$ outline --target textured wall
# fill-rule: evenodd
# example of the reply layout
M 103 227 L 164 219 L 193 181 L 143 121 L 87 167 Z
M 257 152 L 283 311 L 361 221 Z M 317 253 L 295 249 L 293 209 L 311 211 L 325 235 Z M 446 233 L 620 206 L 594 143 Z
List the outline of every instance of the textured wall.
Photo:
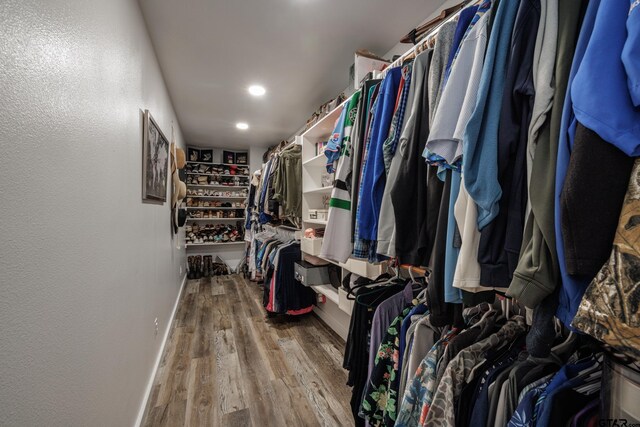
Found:
M 185 255 L 170 238 L 168 202 L 161 206 L 141 203 L 141 109 L 149 108 L 168 138 L 176 119 L 137 2 L 129 0 L 3 0 L 0 6 L 0 196 L 0 424 L 4 426 L 129 426 L 135 421 L 181 281 L 180 267 Z M 159 336 L 154 336 L 154 318 L 159 317 Z M 176 125 L 176 139 L 182 141 Z

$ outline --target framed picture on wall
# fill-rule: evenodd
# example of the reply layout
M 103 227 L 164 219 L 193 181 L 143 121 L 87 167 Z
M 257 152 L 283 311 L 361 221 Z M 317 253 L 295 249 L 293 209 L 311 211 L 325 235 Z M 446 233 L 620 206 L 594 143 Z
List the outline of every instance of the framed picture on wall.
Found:
M 187 161 L 193 162 L 197 162 L 201 161 L 200 150 L 198 149 L 192 148 L 188 148 L 188 156 Z
M 169 142 L 153 118 L 148 110 L 145 109 L 143 123 L 143 200 L 166 201 L 168 177 Z
M 213 150 L 209 149 L 201 149 L 200 152 L 200 161 L 204 162 L 209 163 L 213 162 Z
M 236 163 L 240 165 L 247 165 L 248 163 L 248 158 L 247 153 L 236 153 Z
M 226 151 L 223 151 L 223 163 L 226 164 L 235 164 L 236 159 L 235 154 L 235 152 L 228 151 L 224 150 Z

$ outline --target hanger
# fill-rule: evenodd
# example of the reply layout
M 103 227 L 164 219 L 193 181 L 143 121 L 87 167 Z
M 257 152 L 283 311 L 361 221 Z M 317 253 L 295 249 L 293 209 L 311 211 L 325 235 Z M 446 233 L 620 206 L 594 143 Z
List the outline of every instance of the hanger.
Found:
M 390 285 L 395 285 L 398 279 L 402 279 L 397 276 L 395 277 L 386 278 L 381 281 L 375 281 L 370 283 L 358 285 L 351 287 L 347 295 L 347 299 L 354 300 L 358 303 L 366 306 L 370 307 L 378 301 L 378 297 L 370 304 L 364 304 L 359 301 L 358 298 L 366 295 L 370 295 L 371 293 L 378 292 L 380 287 L 384 287 Z M 368 292 L 360 293 L 354 298 L 349 298 L 354 296 L 354 290 L 364 287 L 374 286 L 377 288 Z M 381 292 L 381 296 L 386 294 L 385 292 Z
M 479 327 L 480 324 L 489 317 L 494 315 L 499 312 L 498 311 L 494 309 L 494 308 L 491 304 L 487 304 L 488 308 L 489 309 L 485 312 L 484 312 L 480 320 L 474 324 L 471 328 Z M 473 319 L 476 316 L 472 316 L 469 320 Z
M 357 300 L 357 296 L 354 295 L 354 291 L 361 288 L 365 287 L 376 286 L 376 287 L 383 286 L 388 280 L 389 279 L 385 279 L 380 281 L 374 280 L 373 282 L 360 284 L 350 287 L 350 288 L 347 294 L 347 299 L 352 300 Z

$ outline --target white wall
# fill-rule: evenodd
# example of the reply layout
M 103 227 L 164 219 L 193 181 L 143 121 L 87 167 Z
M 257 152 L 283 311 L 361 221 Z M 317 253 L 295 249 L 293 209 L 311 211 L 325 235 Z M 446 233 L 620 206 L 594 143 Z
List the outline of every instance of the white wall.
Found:
M 135 421 L 182 278 L 179 271 L 186 255 L 170 237 L 168 202 L 161 206 L 141 203 L 141 110 L 148 108 L 169 138 L 176 119 L 137 2 L 130 0 L 3 0 L 0 4 L 0 146 L 2 150 L 0 176 L 0 424 L 4 426 L 129 426 Z M 158 337 L 154 333 L 154 318 L 160 321 Z M 183 145 L 178 127 L 175 138 Z

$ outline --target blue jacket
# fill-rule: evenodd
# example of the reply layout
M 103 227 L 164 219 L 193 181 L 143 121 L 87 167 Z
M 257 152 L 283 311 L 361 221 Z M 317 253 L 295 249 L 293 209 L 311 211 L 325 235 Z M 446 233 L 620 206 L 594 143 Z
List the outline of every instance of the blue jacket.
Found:
M 628 15 L 626 29 L 627 27 L 627 39 L 622 52 L 622 61 L 624 65 L 628 81 L 629 90 L 633 103 L 636 107 L 640 107 L 640 61 L 637 60 L 640 58 L 640 3 L 634 0 L 630 0 L 632 5 Z
M 378 218 L 386 180 L 386 176 L 383 153 L 383 144 L 389 133 L 390 126 L 395 107 L 397 95 L 401 78 L 401 67 L 397 67 L 390 69 L 382 83 L 378 97 L 374 119 L 371 129 L 371 138 L 367 161 L 364 169 L 362 178 L 363 196 L 360 200 L 359 232 L 362 239 L 377 241 Z
M 635 106 L 629 89 L 635 89 L 635 94 L 640 91 L 640 26 L 640 13 L 637 6 L 629 14 L 629 0 L 611 0 L 601 3 L 596 16 L 592 36 L 585 51 L 584 58 L 576 75 L 571 88 L 573 107 L 576 118 L 581 124 L 597 133 L 604 140 L 614 145 L 629 156 L 640 156 L 640 108 Z M 629 65 L 625 70 L 624 59 Z M 630 30 L 628 38 L 626 24 Z M 632 59 L 629 55 L 637 55 Z
M 464 138 L 467 142 L 463 150 L 463 179 L 468 193 L 478 206 L 478 226 L 481 230 L 496 217 L 502 192 L 498 180 L 497 142 L 504 86 L 507 69 L 507 61 L 511 43 L 511 37 L 520 1 L 500 1 L 488 44 L 482 72 L 475 109 L 472 113 L 464 133 Z
M 563 110 L 560 132 L 556 170 L 555 199 L 555 224 L 556 246 L 562 281 L 559 297 L 559 304 L 557 316 L 567 327 L 571 323 L 590 280 L 569 275 L 566 268 L 563 238 L 561 224 L 561 203 L 560 199 L 569 163 L 576 123 L 575 117 L 573 113 L 573 82 L 584 56 L 593 31 L 597 13 L 601 2 L 600 0 L 591 0 L 588 5 L 582 25 L 575 52 L 568 83 Z

